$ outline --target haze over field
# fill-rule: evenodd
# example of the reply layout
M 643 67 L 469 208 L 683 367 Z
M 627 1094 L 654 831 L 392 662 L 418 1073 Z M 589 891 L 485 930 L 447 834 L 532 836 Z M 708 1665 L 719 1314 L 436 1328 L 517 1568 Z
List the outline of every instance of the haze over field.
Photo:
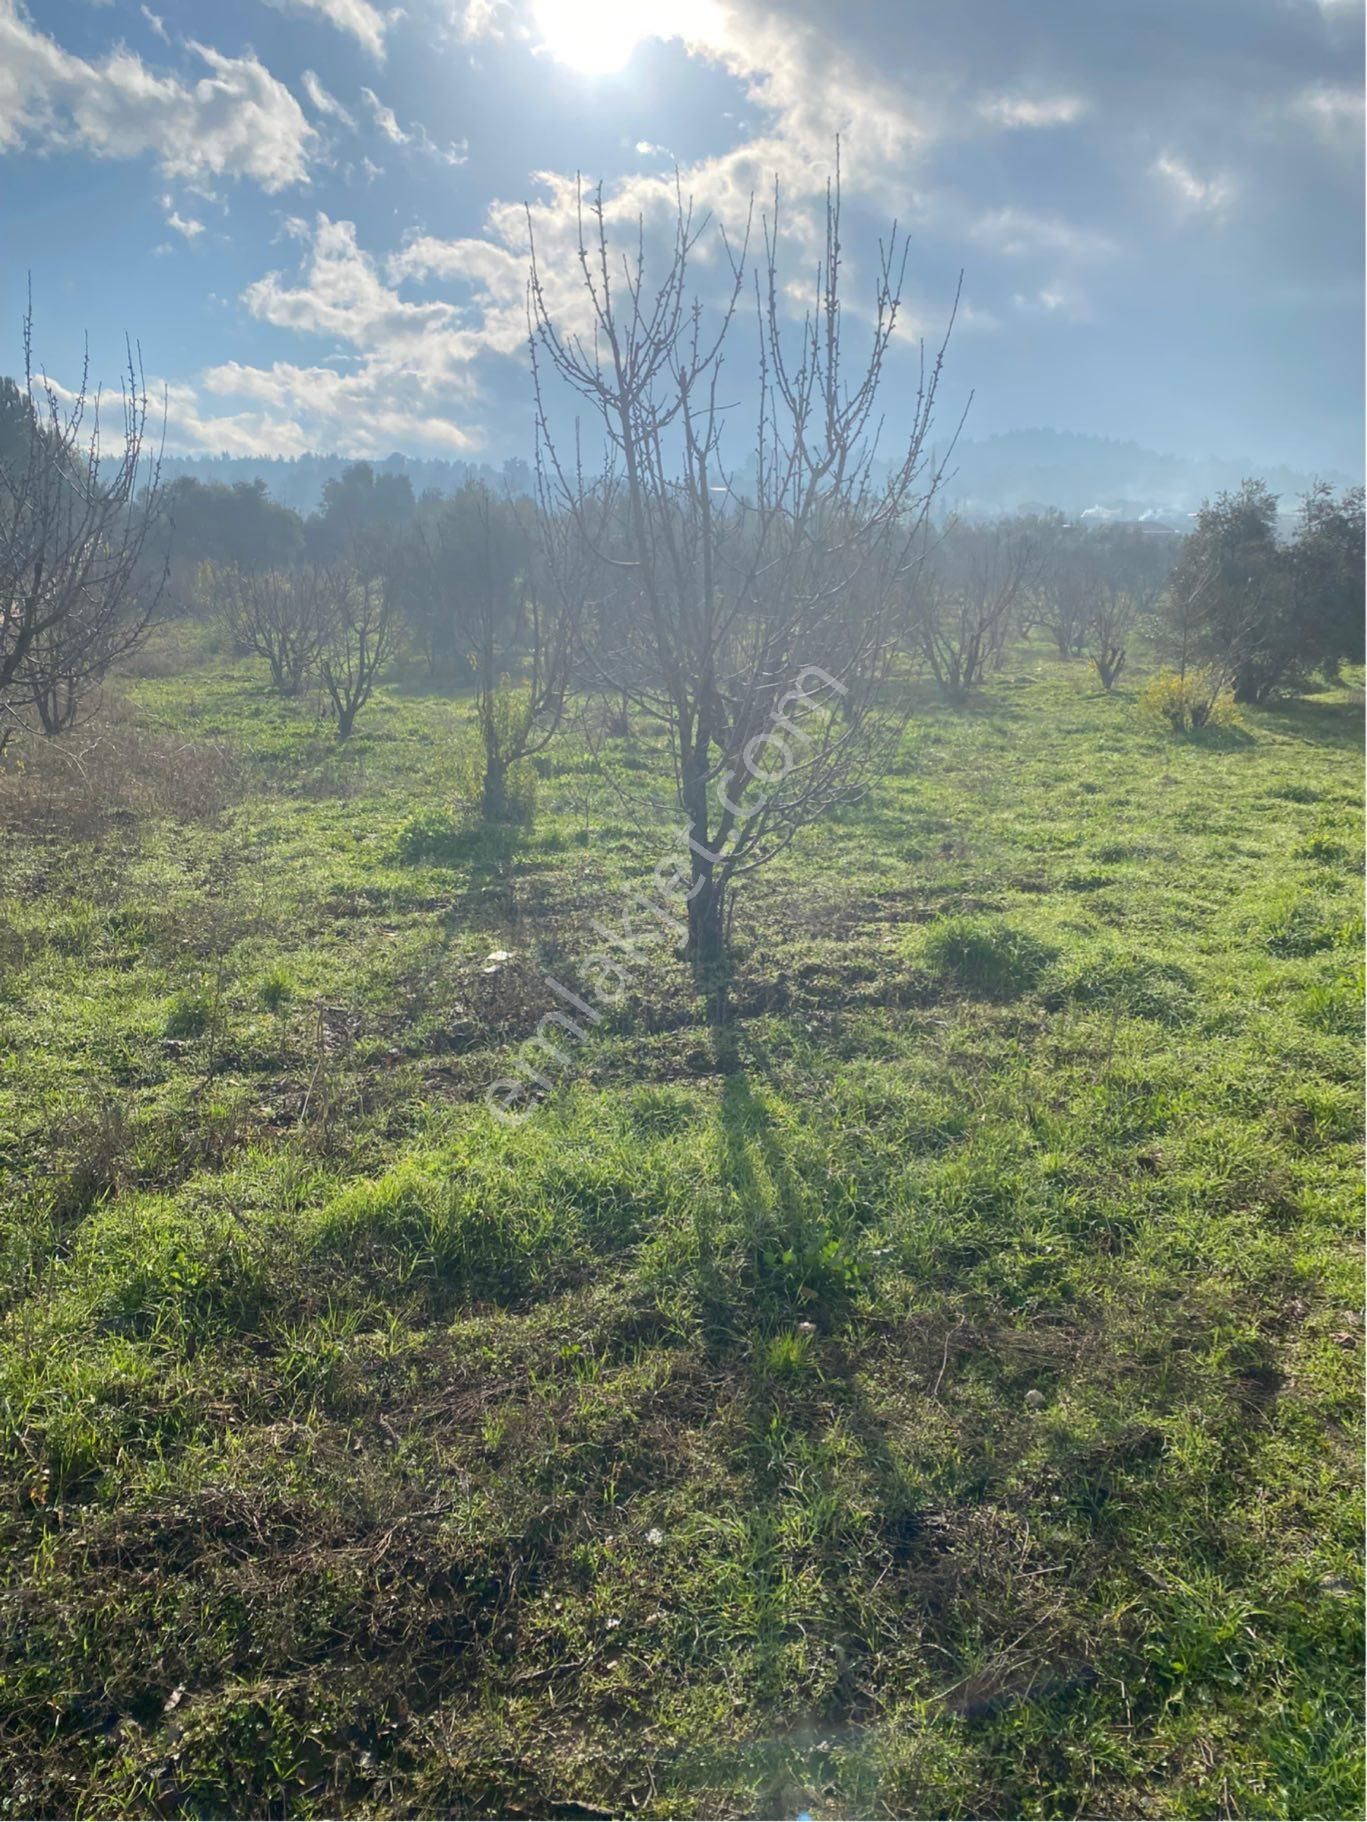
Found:
M 49 369 L 70 381 L 88 328 L 97 372 L 114 372 L 125 327 L 139 336 L 152 374 L 170 387 L 170 446 L 176 453 L 434 455 L 493 462 L 530 455 L 524 300 L 527 198 L 544 253 L 567 252 L 575 171 L 604 180 L 613 221 L 665 215 L 676 162 L 687 189 L 736 228 L 751 194 L 781 177 L 790 227 L 801 237 L 815 226 L 836 134 L 842 137 L 849 248 L 860 249 L 893 213 L 912 236 L 903 340 L 890 367 L 889 410 L 907 405 L 918 334 L 937 334 L 966 275 L 941 415 L 948 424 L 974 388 L 968 433 L 977 440 L 1040 426 L 1137 443 L 1185 461 L 1358 476 L 1361 465 L 1361 9 L 1349 0 L 1221 0 L 1194 10 L 1176 0 L 1119 10 L 1066 1 L 1038 14 L 1000 0 L 937 8 L 864 0 L 834 9 L 816 0 L 420 0 L 393 10 L 362 0 L 254 0 L 226 9 L 195 0 L 162 15 L 154 5 L 0 1 L 0 372 L 13 371 L 29 270 Z M 866 296 L 869 272 L 852 253 L 850 297 Z
M 942 496 L 945 508 L 978 515 L 1053 507 L 1067 514 L 1136 519 L 1146 515 L 1180 524 L 1207 496 L 1237 487 L 1247 468 L 1229 459 L 1183 460 L 1119 440 L 1028 429 L 987 439 L 960 438 L 947 465 Z M 340 479 L 350 463 L 344 455 L 285 457 L 206 455 L 168 457 L 164 466 L 168 480 L 189 476 L 203 483 L 262 482 L 276 501 L 306 513 L 319 509 L 327 481 Z M 393 453 L 373 465 L 380 472 L 407 476 L 415 497 L 428 490 L 449 495 L 473 477 L 516 494 L 531 494 L 535 481 L 530 463 L 514 455 L 502 463 Z M 1265 475 L 1287 514 L 1318 477 L 1345 486 L 1349 477 L 1324 466 L 1313 471 L 1276 467 Z

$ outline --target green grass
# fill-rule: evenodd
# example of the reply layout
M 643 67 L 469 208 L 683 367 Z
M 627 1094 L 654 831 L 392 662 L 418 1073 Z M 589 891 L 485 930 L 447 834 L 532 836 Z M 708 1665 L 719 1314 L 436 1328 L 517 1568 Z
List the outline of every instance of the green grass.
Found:
M 253 668 L 220 660 L 135 681 L 84 779 L 41 751 L 0 779 L 0 1524 L 0 1815 L 403 1815 L 1336 1816 L 1361 1813 L 1361 806 L 1359 716 L 1343 692 L 1257 713 L 1209 740 L 1167 738 L 1084 673 L 1025 648 L 966 710 L 920 704 L 895 775 L 756 878 L 738 913 L 739 1064 L 721 1069 L 680 960 L 661 942 L 532 1119 L 499 1125 L 482 1096 L 587 952 L 668 848 L 647 731 L 611 744 L 609 777 L 569 738 L 546 757 L 533 827 L 482 836 L 452 817 L 453 760 L 469 710 L 410 678 L 381 692 L 340 751 L 308 704 L 272 701 Z

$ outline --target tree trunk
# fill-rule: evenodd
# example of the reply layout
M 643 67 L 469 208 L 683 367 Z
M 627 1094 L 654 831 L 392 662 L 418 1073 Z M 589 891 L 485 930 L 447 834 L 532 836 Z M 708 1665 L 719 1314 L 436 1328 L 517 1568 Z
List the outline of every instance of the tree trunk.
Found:
M 707 742 L 701 735 L 694 751 L 686 762 L 682 796 L 691 834 L 697 846 L 691 849 L 691 876 L 688 906 L 688 932 L 685 950 L 697 989 L 707 1000 L 709 1023 L 718 1029 L 727 1023 L 727 988 L 729 968 L 725 939 L 725 885 L 717 878 L 708 813 Z
M 507 813 L 507 769 L 501 759 L 486 754 L 486 766 L 482 789 L 482 811 L 485 821 L 494 823 L 504 821 Z
M 707 1002 L 709 1023 L 716 1029 L 728 1023 L 728 992 L 730 968 L 725 939 L 725 889 L 711 872 L 710 863 L 701 863 L 708 867 L 705 882 L 688 903 L 688 934 L 685 953 L 690 964 L 696 986 Z M 699 880 L 695 870 L 695 886 Z

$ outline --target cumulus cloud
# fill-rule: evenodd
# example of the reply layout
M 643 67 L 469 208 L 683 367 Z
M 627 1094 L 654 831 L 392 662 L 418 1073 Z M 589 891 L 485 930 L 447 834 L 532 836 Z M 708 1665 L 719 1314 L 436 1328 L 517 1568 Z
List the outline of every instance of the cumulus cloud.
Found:
M 242 298 L 251 314 L 275 325 L 310 334 L 323 335 L 363 348 L 383 345 L 387 351 L 417 354 L 425 338 L 452 325 L 455 314 L 453 306 L 443 303 L 420 304 L 401 301 L 396 290 L 382 283 L 374 261 L 358 247 L 355 225 L 320 214 L 310 231 L 306 265 L 298 283 L 288 283 L 279 272 L 272 272 L 248 286 Z
M 258 444 L 277 453 L 297 453 L 308 448 L 333 450 L 353 456 L 377 456 L 417 444 L 434 453 L 459 456 L 479 448 L 480 434 L 456 421 L 450 411 L 463 396 L 461 387 L 449 384 L 439 402 L 433 399 L 430 382 L 420 370 L 374 358 L 347 373 L 322 365 L 299 366 L 279 361 L 264 369 L 231 362 L 214 367 L 203 376 L 204 389 L 211 394 L 246 399 L 261 404 L 261 412 L 234 414 L 229 423 L 249 421 Z M 201 448 L 217 448 L 223 418 L 200 419 L 191 432 Z
M 149 392 L 165 396 L 167 411 L 166 445 L 169 453 L 186 454 L 203 452 L 243 455 L 267 454 L 294 457 L 308 452 L 313 446 L 303 425 L 264 412 L 241 412 L 204 416 L 196 388 L 184 382 L 149 381 Z
M 19 14 L 13 0 L 0 0 L 0 152 L 24 145 L 79 145 L 96 157 L 122 159 L 152 154 L 165 176 L 202 184 L 223 175 L 250 179 L 271 193 L 305 181 L 316 135 L 293 96 L 253 54 L 234 58 L 195 42 L 188 48 L 207 72 L 192 82 L 154 72 L 121 44 L 98 63 L 70 54 Z
M 683 164 L 684 191 L 736 230 L 755 195 L 764 209 L 777 175 L 797 263 L 816 253 L 836 137 L 840 136 L 851 315 L 870 290 L 869 248 L 891 214 L 911 230 L 916 284 L 903 327 L 910 340 L 941 325 L 961 263 L 970 271 L 958 329 L 994 330 L 999 387 L 1024 389 L 1008 347 L 1028 330 L 1031 346 L 1101 347 L 1100 338 L 1069 335 L 1069 325 L 1090 320 L 1125 338 L 1145 329 L 1145 303 L 1171 271 L 1157 255 L 1173 223 L 1231 224 L 1228 234 L 1188 235 L 1185 244 L 1202 277 L 1191 298 L 1244 293 L 1286 266 L 1288 236 L 1307 285 L 1358 285 L 1344 267 L 1343 200 L 1356 198 L 1362 96 L 1341 75 L 1359 40 L 1354 7 L 1317 8 L 1306 0 L 1153 0 L 1141 23 L 1085 0 L 1060 0 L 1049 20 L 1001 0 L 968 0 L 931 12 L 876 0 L 647 0 L 623 13 L 635 33 L 681 39 L 690 57 L 707 64 L 708 96 L 729 80 L 735 96 L 722 149 Z M 256 416 L 295 428 L 338 422 L 319 413 L 366 410 L 399 441 L 471 439 L 525 380 L 498 365 L 524 348 L 528 217 L 521 200 L 493 200 L 480 225 L 447 240 L 425 233 L 367 250 L 350 224 L 321 217 L 309 227 L 299 272 L 267 274 L 246 292 L 256 319 L 326 344 L 319 361 L 213 369 L 215 394 L 238 400 L 233 425 Z M 622 114 L 622 167 L 608 173 L 603 200 L 610 231 L 620 240 L 644 217 L 649 250 L 669 234 L 674 175 L 659 168 L 665 121 Z M 561 40 L 542 30 L 550 0 L 450 0 L 449 15 L 463 39 L 501 42 L 487 60 L 490 80 L 508 80 L 520 45 L 528 55 L 523 93 L 508 101 L 520 124 L 535 108 L 537 67 Z M 574 253 L 576 187 L 570 150 L 563 169 L 529 174 L 531 220 L 555 312 L 572 320 L 580 307 Z M 361 92 L 367 133 L 404 159 L 460 157 L 462 147 L 438 148 L 394 91 L 398 113 L 371 88 Z M 715 240 L 703 239 L 694 271 L 702 287 L 725 276 Z M 301 88 L 319 117 L 350 119 L 315 78 Z M 1035 361 L 1040 412 L 1054 402 L 1045 385 L 1067 385 Z M 794 311 L 806 308 L 809 285 L 784 293 Z
M 301 363 L 279 360 L 263 367 L 230 360 L 213 365 L 201 378 L 202 393 L 236 402 L 244 409 L 205 414 L 198 393 L 183 388 L 170 404 L 177 447 L 230 450 L 249 447 L 285 454 L 320 447 L 363 456 L 419 445 L 443 454 L 466 454 L 482 442 L 477 362 L 494 347 L 480 307 L 404 298 L 398 288 L 407 275 L 427 270 L 420 253 L 382 278 L 377 262 L 358 245 L 355 224 L 319 215 L 312 223 L 288 220 L 284 230 L 303 244 L 300 268 L 291 278 L 275 270 L 247 287 L 241 302 L 255 319 L 326 344 L 325 360 Z M 475 274 L 466 274 L 472 294 L 481 288 Z

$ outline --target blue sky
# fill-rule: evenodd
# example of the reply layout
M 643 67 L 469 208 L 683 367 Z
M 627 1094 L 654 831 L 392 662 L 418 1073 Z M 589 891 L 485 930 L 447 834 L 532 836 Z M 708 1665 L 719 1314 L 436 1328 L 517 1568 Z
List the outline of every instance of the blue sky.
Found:
M 408 0 L 391 8 L 378 0 L 0 0 L 0 372 L 16 364 L 27 274 L 32 274 L 38 351 L 56 377 L 69 380 L 88 330 L 95 372 L 114 377 L 125 330 L 140 340 L 148 374 L 169 389 L 169 447 L 182 452 L 527 455 L 532 435 L 523 341 L 527 201 L 557 294 L 572 310 L 574 174 L 604 181 L 613 226 L 664 223 L 676 162 L 692 195 L 731 224 L 780 177 L 793 278 L 805 275 L 836 134 L 841 136 L 852 320 L 869 285 L 875 238 L 894 214 L 911 237 L 903 338 L 888 383 L 890 421 L 915 385 L 916 336 L 941 327 L 961 267 L 965 301 L 951 349 L 942 423 L 973 389 L 972 434 L 1044 425 L 1136 440 L 1161 450 L 1359 472 L 1362 454 L 1362 11 L 1354 0 L 1051 0 L 1035 8 L 1004 0 Z

